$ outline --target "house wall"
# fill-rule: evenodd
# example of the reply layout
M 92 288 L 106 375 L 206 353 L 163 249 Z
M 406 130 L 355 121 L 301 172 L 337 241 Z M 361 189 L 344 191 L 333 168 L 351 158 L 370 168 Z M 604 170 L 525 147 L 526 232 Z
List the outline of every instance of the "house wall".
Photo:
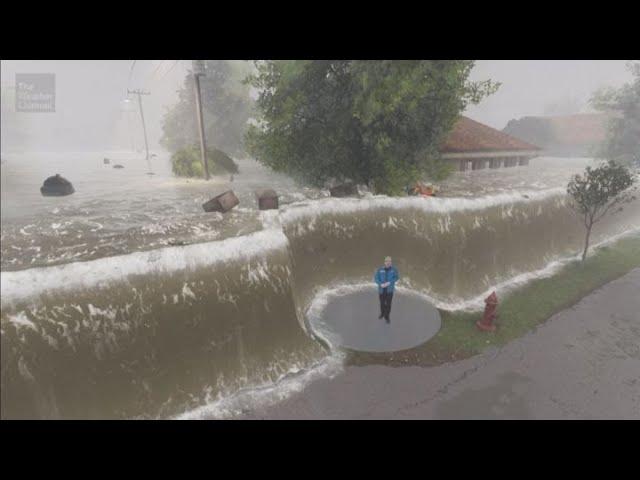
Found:
M 510 168 L 518 166 L 528 166 L 531 158 L 535 157 L 531 155 L 525 155 L 519 156 L 515 155 L 509 156 L 500 156 L 494 157 L 492 156 L 480 158 L 474 158 L 466 155 L 462 158 L 457 158 L 450 156 L 445 159 L 452 163 L 458 171 L 479 170 L 489 168 L 493 169 L 502 168 Z

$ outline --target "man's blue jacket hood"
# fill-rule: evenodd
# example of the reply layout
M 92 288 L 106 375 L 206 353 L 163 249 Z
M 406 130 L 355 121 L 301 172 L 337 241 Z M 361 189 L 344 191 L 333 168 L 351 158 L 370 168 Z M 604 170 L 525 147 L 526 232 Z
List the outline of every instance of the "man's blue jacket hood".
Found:
M 399 279 L 399 275 L 397 269 L 393 266 L 391 266 L 388 272 L 386 271 L 384 265 L 376 270 L 374 277 L 374 281 L 378 286 L 378 290 L 379 294 L 383 294 L 383 289 L 381 286 L 382 283 L 390 282 L 390 284 L 387 288 L 387 293 L 393 293 L 394 291 L 395 284 Z

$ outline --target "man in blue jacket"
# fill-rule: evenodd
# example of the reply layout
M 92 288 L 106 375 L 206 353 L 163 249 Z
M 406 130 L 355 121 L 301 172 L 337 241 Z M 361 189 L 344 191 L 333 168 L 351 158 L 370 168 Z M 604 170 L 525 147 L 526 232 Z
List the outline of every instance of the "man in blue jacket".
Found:
M 385 258 L 384 266 L 376 270 L 374 277 L 374 281 L 378 286 L 378 290 L 380 301 L 380 319 L 384 317 L 387 323 L 390 323 L 389 314 L 390 316 L 391 305 L 395 284 L 399 279 L 399 275 L 397 269 L 392 266 L 392 260 L 390 256 Z

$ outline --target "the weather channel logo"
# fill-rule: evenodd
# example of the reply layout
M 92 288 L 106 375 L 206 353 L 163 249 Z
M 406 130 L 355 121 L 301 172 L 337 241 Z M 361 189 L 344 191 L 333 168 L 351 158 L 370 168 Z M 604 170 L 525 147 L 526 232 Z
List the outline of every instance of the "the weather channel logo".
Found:
M 32 74 L 17 74 L 15 83 L 16 85 L 16 112 L 55 112 L 55 75 L 50 73 Z

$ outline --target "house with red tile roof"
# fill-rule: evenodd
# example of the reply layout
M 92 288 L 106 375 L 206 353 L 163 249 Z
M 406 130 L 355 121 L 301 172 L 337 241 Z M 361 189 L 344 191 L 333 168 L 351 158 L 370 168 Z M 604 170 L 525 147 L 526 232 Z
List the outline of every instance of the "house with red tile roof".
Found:
M 540 155 L 541 148 L 528 142 L 524 141 L 464 116 L 461 116 L 447 136 L 440 148 L 440 153 L 445 160 L 455 163 L 458 170 L 509 167 L 528 165 L 530 159 Z

